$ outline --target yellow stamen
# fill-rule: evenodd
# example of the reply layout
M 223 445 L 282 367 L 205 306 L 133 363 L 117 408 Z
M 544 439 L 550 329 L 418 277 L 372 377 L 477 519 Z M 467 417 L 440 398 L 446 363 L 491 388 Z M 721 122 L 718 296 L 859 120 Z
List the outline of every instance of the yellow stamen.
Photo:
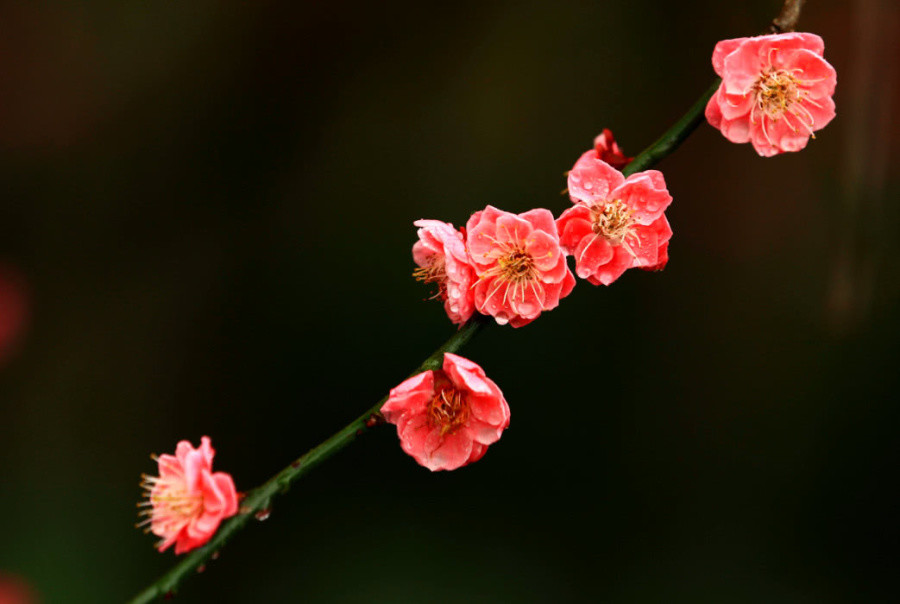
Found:
M 429 404 L 428 413 L 429 424 L 433 427 L 440 427 L 442 436 L 453 433 L 468 421 L 469 413 L 469 407 L 460 391 L 448 384 L 446 387 L 441 387 Z
M 436 254 L 430 258 L 430 262 L 426 266 L 415 269 L 412 274 L 416 280 L 421 281 L 427 284 L 433 283 L 437 284 L 438 289 L 430 299 L 442 299 L 446 298 L 446 289 L 447 277 L 445 267 L 445 261 L 443 256 Z
M 635 223 L 632 210 L 619 200 L 615 200 L 604 204 L 591 207 L 592 230 L 596 234 L 606 239 L 610 245 L 616 246 L 620 245 L 630 237 L 635 237 L 634 231 Z
M 801 89 L 801 80 L 790 71 L 775 69 L 771 67 L 761 73 L 752 89 L 755 96 L 755 103 L 752 113 L 759 112 L 774 121 L 780 120 L 787 112 L 798 116 L 796 104 L 804 100 L 807 93 Z M 755 115 L 750 116 L 755 120 Z

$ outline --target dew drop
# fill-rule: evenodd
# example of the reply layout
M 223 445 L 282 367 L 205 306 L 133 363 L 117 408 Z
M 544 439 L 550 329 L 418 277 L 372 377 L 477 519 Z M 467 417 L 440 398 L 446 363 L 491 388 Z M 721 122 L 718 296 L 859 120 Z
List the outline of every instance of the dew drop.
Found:
M 271 514 L 271 510 L 267 508 L 260 510 L 255 513 L 255 518 L 259 521 L 264 521 L 269 518 Z

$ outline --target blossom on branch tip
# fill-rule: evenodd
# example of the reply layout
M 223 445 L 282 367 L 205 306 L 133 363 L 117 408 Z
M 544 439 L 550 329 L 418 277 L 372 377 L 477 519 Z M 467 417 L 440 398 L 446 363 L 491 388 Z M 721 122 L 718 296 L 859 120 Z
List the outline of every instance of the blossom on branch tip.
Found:
M 807 33 L 785 33 L 720 41 L 715 47 L 712 58 L 713 68 L 723 81 L 708 103 L 705 112 L 707 121 L 733 143 L 751 142 L 758 154 L 767 157 L 784 152 L 799 151 L 807 145 L 810 137 L 815 138 L 814 132 L 823 128 L 835 117 L 835 105 L 832 98 L 836 84 L 836 71 L 823 57 L 825 43 L 818 35 Z
M 478 460 L 484 455 L 489 445 L 497 441 L 509 424 L 510 414 L 508 404 L 499 388 L 476 363 L 452 353 L 445 353 L 442 369 L 425 371 L 406 380 L 392 390 L 381 411 L 387 421 L 396 425 L 401 447 L 421 465 L 432 471 L 456 469 Z
M 556 224 L 550 210 L 536 209 L 517 215 L 488 206 L 485 210 L 474 213 L 467 222 L 467 249 L 478 279 L 473 286 L 475 306 L 479 312 L 493 316 L 498 324 L 508 324 L 518 327 L 528 324 L 542 313 L 558 306 L 560 299 L 570 294 L 575 284 L 574 277 L 566 265 L 565 254 L 560 245 Z
M 608 129 L 604 129 L 601 134 L 596 137 L 594 141 L 594 151 L 597 158 L 604 161 L 618 170 L 622 169 L 630 163 L 634 158 L 626 156 L 619 146 L 616 142 L 613 133 Z
M 214 454 L 209 437 L 202 436 L 200 448 L 194 449 L 186 439 L 177 444 L 175 455 L 164 454 L 153 458 L 158 464 L 159 476 L 143 476 L 141 485 L 146 491 L 146 501 L 138 504 L 142 510 L 139 515 L 145 517 L 137 526 L 146 527 L 145 532 L 151 532 L 162 539 L 156 544 L 160 553 L 175 543 L 175 553 L 180 554 L 205 544 L 213 536 L 222 520 L 236 514 L 238 510 L 238 499 L 232 477 L 224 472 L 211 472 Z
M 462 325 L 470 318 L 474 311 L 474 299 L 471 287 L 475 279 L 475 275 L 466 251 L 464 235 L 451 224 L 435 220 L 418 220 L 414 224 L 419 227 L 418 234 L 419 239 L 413 246 L 413 258 L 418 267 L 413 274 L 417 279 L 426 283 L 435 283 L 438 289 L 433 297 L 443 301 L 446 313 L 453 323 Z
M 671 227 L 663 213 L 672 200 L 661 172 L 654 170 L 639 172 L 626 177 L 607 163 L 597 158 L 593 151 L 588 151 L 581 156 L 568 175 L 568 190 L 575 205 L 563 212 L 557 222 L 561 243 L 566 252 L 574 256 L 576 263 L 576 274 L 595 285 L 608 285 L 620 277 L 628 268 L 642 268 L 648 270 L 661 270 L 668 261 L 668 242 L 672 235 Z

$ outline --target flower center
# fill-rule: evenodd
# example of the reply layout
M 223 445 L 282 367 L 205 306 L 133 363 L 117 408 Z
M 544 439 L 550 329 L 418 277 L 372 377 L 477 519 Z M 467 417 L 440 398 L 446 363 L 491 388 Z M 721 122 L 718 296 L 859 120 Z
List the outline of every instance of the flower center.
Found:
M 504 280 L 517 283 L 534 280 L 535 276 L 534 262 L 530 254 L 517 247 L 511 250 L 497 259 L 500 275 Z
M 603 237 L 613 246 L 621 245 L 629 236 L 634 236 L 634 223 L 633 212 L 621 200 L 615 200 L 602 205 L 591 206 L 592 229 L 594 233 Z
M 467 423 L 469 415 L 469 407 L 462 393 L 450 384 L 448 380 L 439 378 L 438 382 L 447 382 L 443 384 L 436 384 L 436 393 L 428 405 L 427 412 L 429 423 L 432 427 L 440 427 L 442 436 L 454 432 L 462 426 Z
M 447 276 L 445 266 L 445 260 L 443 256 L 439 254 L 435 254 L 431 258 L 428 264 L 424 267 L 419 267 L 413 271 L 414 278 L 427 284 L 432 283 L 437 284 L 437 292 L 429 299 L 445 299 L 447 295 L 447 286 L 446 288 Z
M 753 87 L 757 109 L 765 115 L 774 120 L 778 120 L 785 112 L 789 111 L 793 104 L 802 100 L 805 94 L 800 88 L 800 80 L 788 70 L 777 70 L 770 67 L 761 73 Z
M 166 478 L 143 475 L 143 481 L 141 485 L 146 491 L 147 500 L 138 506 L 147 508 L 138 514 L 146 518 L 136 526 L 141 527 L 146 526 L 146 532 L 152 531 L 159 536 L 176 534 L 193 519 L 203 514 L 203 497 L 201 493 L 188 494 L 183 476 Z

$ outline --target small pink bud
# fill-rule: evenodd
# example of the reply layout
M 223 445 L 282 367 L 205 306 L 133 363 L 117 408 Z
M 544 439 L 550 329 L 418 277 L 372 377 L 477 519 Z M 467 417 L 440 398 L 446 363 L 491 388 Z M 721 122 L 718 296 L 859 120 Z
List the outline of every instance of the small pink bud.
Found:
M 601 134 L 596 137 L 594 141 L 594 150 L 597 158 L 604 161 L 618 170 L 622 170 L 626 166 L 635 158 L 627 157 L 616 142 L 613 133 L 608 129 L 604 129 Z

